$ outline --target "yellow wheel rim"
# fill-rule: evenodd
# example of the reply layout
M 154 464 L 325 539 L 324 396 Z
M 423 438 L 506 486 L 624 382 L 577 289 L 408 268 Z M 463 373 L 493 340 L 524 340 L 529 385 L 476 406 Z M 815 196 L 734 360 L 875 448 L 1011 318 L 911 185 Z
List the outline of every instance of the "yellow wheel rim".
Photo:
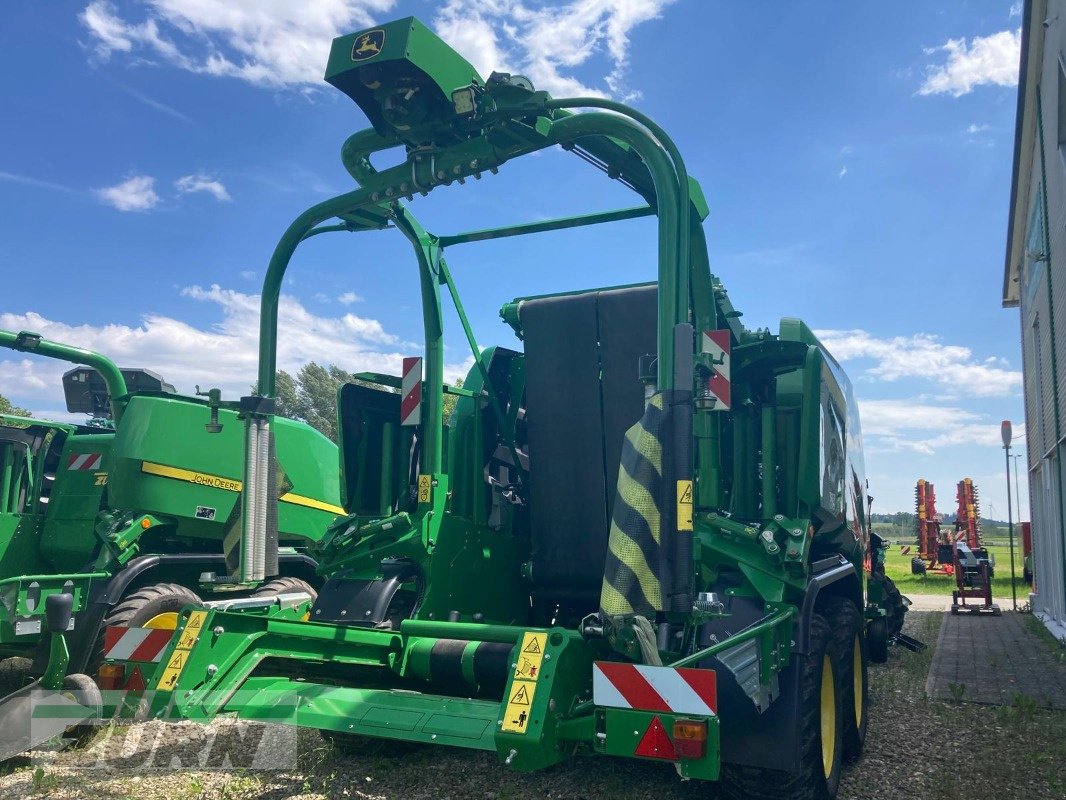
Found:
M 826 778 L 830 778 L 833 768 L 836 742 L 835 738 L 837 721 L 836 716 L 836 690 L 830 658 L 827 653 L 823 659 L 820 695 L 820 720 L 823 769 Z
M 862 660 L 861 641 L 858 634 L 855 639 L 853 650 L 853 693 L 855 720 L 857 728 L 861 728 L 863 720 L 863 698 L 864 684 L 862 668 Z
M 178 612 L 164 612 L 154 616 L 144 623 L 142 627 L 154 629 L 175 630 L 177 626 L 178 616 Z

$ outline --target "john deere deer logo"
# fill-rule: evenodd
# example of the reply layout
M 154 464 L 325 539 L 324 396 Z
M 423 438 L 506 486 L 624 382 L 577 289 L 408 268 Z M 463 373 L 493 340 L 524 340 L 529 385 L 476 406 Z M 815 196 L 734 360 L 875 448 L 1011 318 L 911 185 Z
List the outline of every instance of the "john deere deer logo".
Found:
M 377 55 L 380 53 L 385 41 L 385 31 L 382 29 L 376 29 L 359 35 L 356 40 L 353 46 L 351 59 L 354 61 L 360 61 L 368 59 Z

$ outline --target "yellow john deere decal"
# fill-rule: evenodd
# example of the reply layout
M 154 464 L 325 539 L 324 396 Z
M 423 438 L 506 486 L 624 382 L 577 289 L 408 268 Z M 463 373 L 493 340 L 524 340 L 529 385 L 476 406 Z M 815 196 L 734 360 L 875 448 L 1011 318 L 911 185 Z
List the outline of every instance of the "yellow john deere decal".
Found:
M 195 644 L 201 631 L 207 615 L 207 611 L 194 611 L 190 615 L 174 650 L 167 662 L 165 669 L 157 684 L 157 690 L 172 690 L 176 684 L 180 675 L 188 661 L 189 652 Z
M 142 472 L 150 474 L 233 492 L 240 492 L 243 485 L 241 481 L 190 470 L 150 462 L 142 461 Z M 329 512 L 338 515 L 346 514 L 343 508 L 316 499 L 295 494 L 290 492 L 281 496 L 278 501 Z
M 352 50 L 351 59 L 356 62 L 366 60 L 375 56 L 380 53 L 385 41 L 385 29 L 375 29 L 362 34 L 358 36 Z

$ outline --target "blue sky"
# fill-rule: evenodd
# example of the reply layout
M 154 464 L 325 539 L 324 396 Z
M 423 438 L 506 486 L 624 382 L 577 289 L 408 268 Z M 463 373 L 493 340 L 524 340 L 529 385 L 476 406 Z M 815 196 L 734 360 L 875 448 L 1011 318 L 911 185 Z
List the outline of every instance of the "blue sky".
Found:
M 154 368 L 183 389 L 217 384 L 234 398 L 254 380 L 259 287 L 270 252 L 285 226 L 305 207 L 352 187 L 339 161 L 340 144 L 367 123 L 351 101 L 320 81 L 332 36 L 414 13 L 460 49 L 479 69 L 521 72 L 557 96 L 591 92 L 628 100 L 670 131 L 709 198 L 708 238 L 711 262 L 750 327 L 775 326 L 781 316 L 799 316 L 820 332 L 850 372 L 860 399 L 875 511 L 910 509 L 917 476 L 936 482 L 943 512 L 952 510 L 955 482 L 970 474 L 981 489 L 985 514 L 1007 517 L 999 420 L 1023 430 L 1018 312 L 1000 309 L 1017 78 L 1019 10 L 1014 2 L 764 3 L 645 0 L 513 0 L 432 2 L 377 0 L 0 3 L 0 77 L 6 124 L 0 127 L 0 328 L 28 328 L 107 353 L 125 365 Z M 416 279 L 407 246 L 395 232 L 317 237 L 296 254 L 286 287 L 280 364 L 291 370 L 312 359 L 348 368 L 394 370 L 421 338 Z M 450 261 L 479 342 L 516 345 L 496 311 L 514 296 L 644 280 L 654 275 L 654 232 L 650 220 L 455 249 Z M 632 204 L 625 190 L 566 154 L 550 152 L 506 166 L 498 176 L 417 200 L 413 210 L 431 229 L 442 233 Z M 60 368 L 42 360 L 0 355 L 0 392 L 42 414 L 61 415 Z M 457 375 L 469 359 L 452 325 L 448 360 Z

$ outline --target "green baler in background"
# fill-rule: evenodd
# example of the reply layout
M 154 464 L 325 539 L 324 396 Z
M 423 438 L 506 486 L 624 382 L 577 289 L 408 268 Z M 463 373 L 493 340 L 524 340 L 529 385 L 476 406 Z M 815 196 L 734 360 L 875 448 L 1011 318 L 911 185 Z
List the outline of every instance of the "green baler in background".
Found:
M 317 597 L 238 600 L 185 611 L 158 665 L 119 659 L 127 675 L 145 676 L 151 715 L 205 721 L 221 714 L 318 728 L 340 747 L 366 736 L 489 750 L 514 770 L 537 770 L 582 752 L 670 761 L 684 777 L 718 780 L 735 797 L 826 798 L 835 795 L 841 763 L 861 755 L 867 724 L 867 660 L 882 657 L 901 620 L 880 601 L 890 591 L 870 528 L 857 408 L 846 376 L 804 323 L 783 319 L 778 333 L 747 330 L 709 266 L 702 224 L 708 206 L 668 135 L 643 114 L 598 97 L 556 101 L 520 76 L 495 73 L 487 80 L 418 21 L 410 18 L 334 40 L 325 79 L 356 101 L 373 126 L 348 138 L 341 157 L 359 188 L 314 206 L 294 220 L 274 251 L 262 294 L 258 396 L 245 398 L 247 504 L 242 515 L 242 573 L 251 578 L 273 551 L 268 529 L 256 523 L 270 492 L 254 454 L 270 444 L 280 288 L 298 243 L 317 233 L 395 228 L 411 242 L 420 278 L 426 349 L 396 376 L 359 375 L 380 388 L 346 384 L 338 396 L 341 490 L 346 511 L 316 548 L 325 582 Z M 444 253 L 463 244 L 641 217 L 658 217 L 658 264 L 651 283 L 516 299 L 500 312 L 523 343 L 479 349 Z M 643 206 L 453 235 L 428 233 L 401 201 L 494 172 L 509 160 L 558 144 L 634 190 Z M 454 304 L 475 360 L 461 390 L 443 384 L 442 289 Z M 400 162 L 375 168 L 370 156 L 402 147 Z M 445 392 L 459 395 L 452 416 L 442 418 Z
M 86 425 L 0 415 L 0 655 L 36 657 L 35 674 L 41 674 L 49 651 L 47 626 L 43 625 L 49 595 L 72 595 L 70 672 L 95 672 L 100 660 L 102 629 L 110 623 L 173 628 L 180 608 L 215 593 L 250 588 L 227 579 L 231 572 L 221 551 L 228 531 L 234 543 L 239 535 L 236 513 L 241 488 L 243 428 L 234 403 L 220 402 L 217 391 L 200 398 L 180 395 L 155 373 L 120 368 L 101 354 L 47 340 L 34 333 L 0 331 L 0 345 L 20 352 L 79 364 L 62 378 L 69 412 L 88 414 Z M 261 592 L 310 588 L 316 584 L 315 563 L 305 552 L 308 544 L 321 537 L 340 509 L 335 445 L 306 424 L 279 418 L 275 424 L 280 472 L 276 479 L 277 534 L 286 551 L 279 556 L 278 581 L 258 587 Z

